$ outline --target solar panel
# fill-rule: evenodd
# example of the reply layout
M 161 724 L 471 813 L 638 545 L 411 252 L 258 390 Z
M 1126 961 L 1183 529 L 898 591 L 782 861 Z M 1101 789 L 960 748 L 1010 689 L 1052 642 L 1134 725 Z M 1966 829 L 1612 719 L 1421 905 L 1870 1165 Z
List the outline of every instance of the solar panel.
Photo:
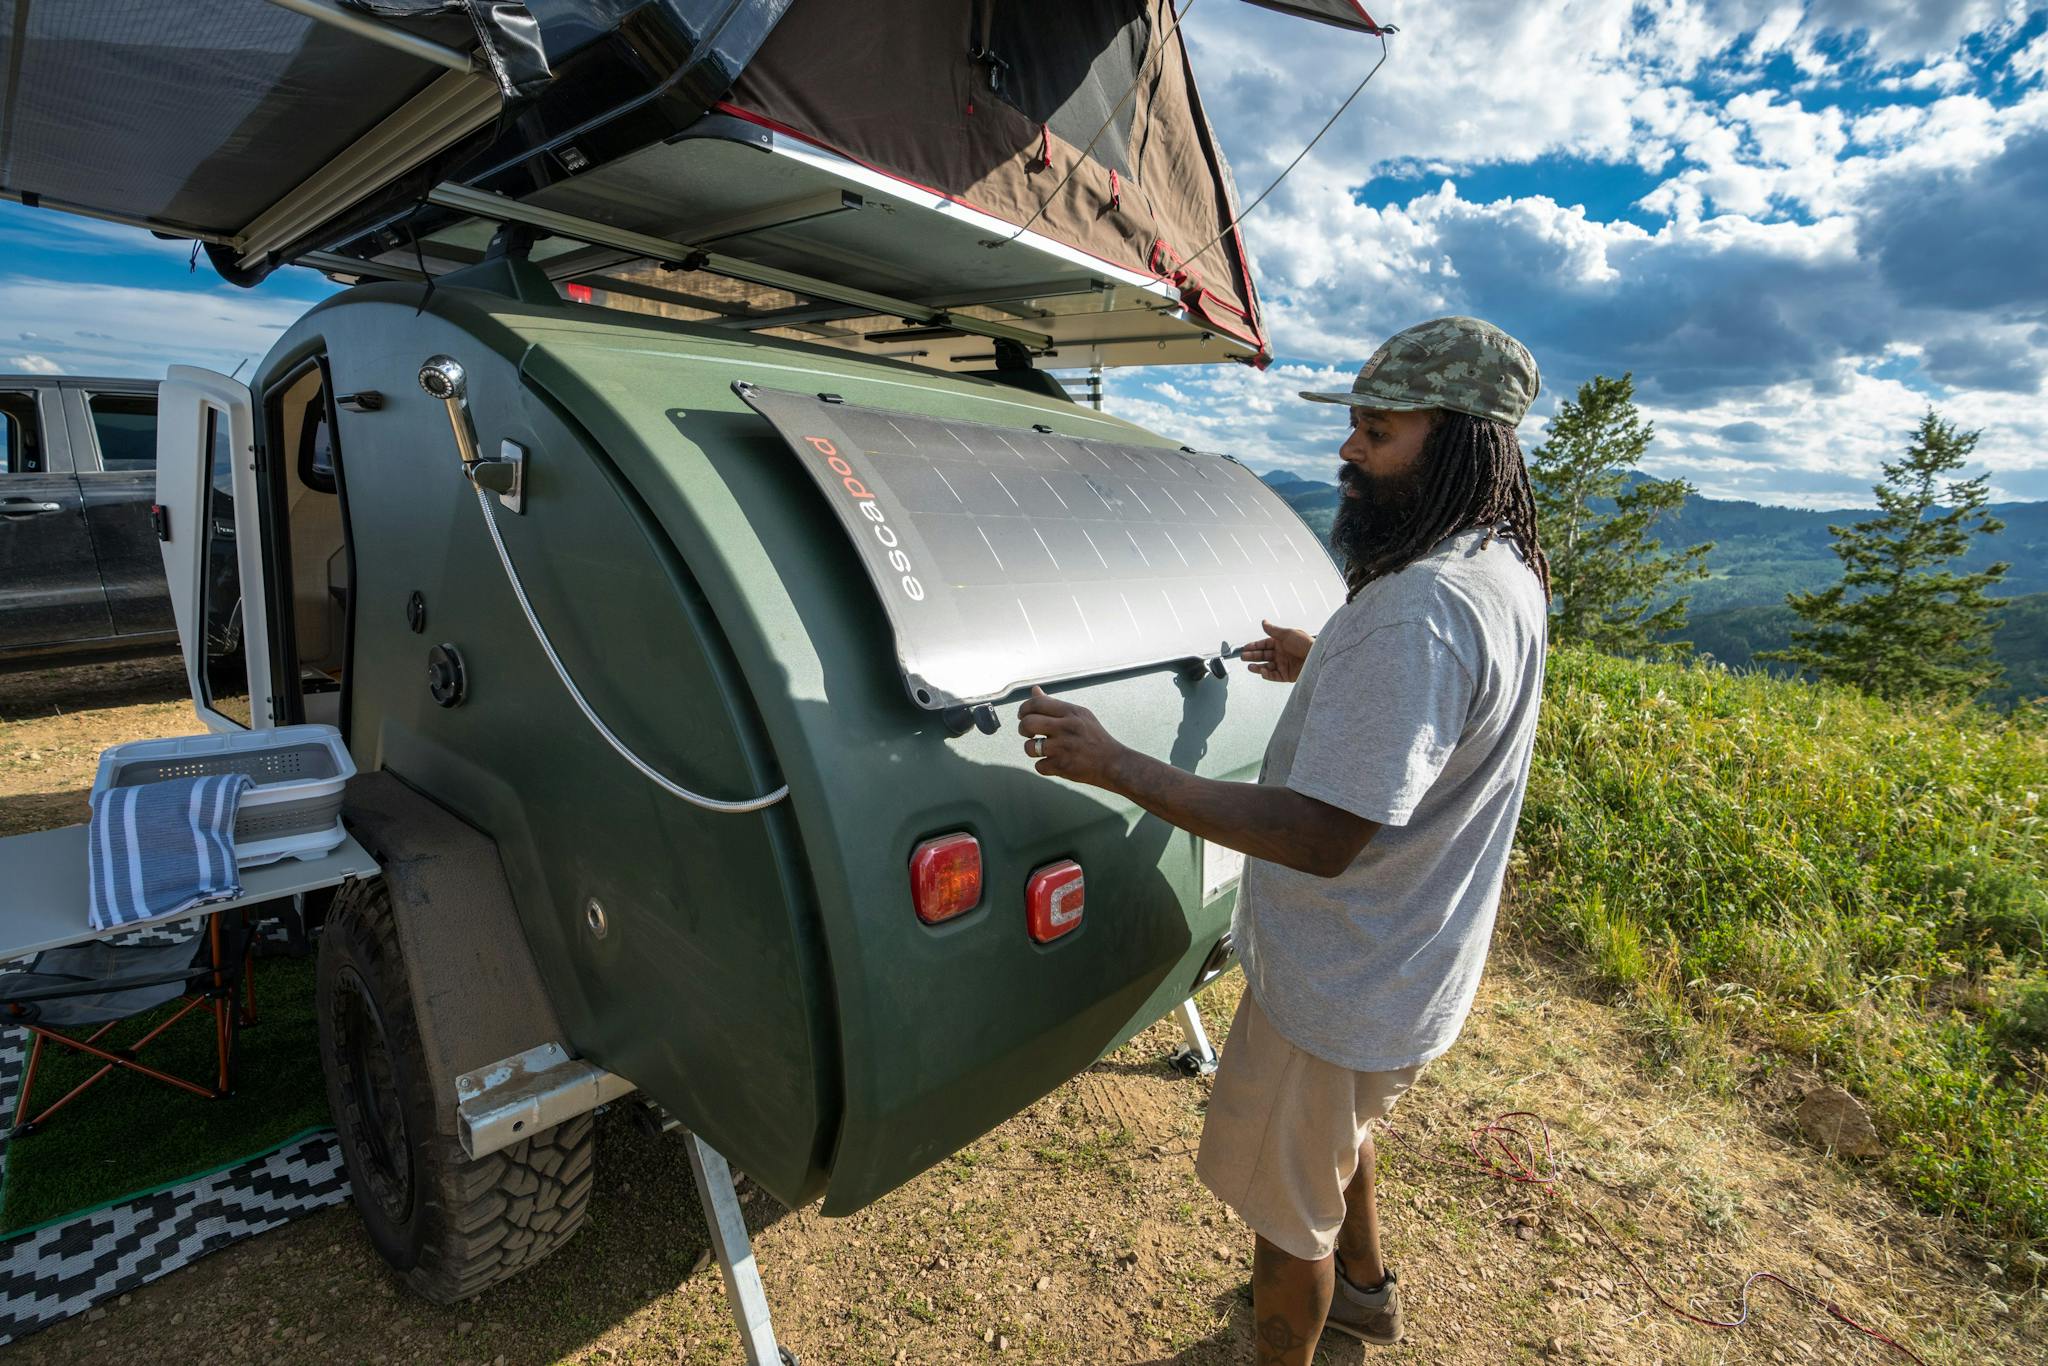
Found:
M 1316 631 L 1344 599 L 1343 583 L 1322 545 L 1295 512 L 1245 467 L 1223 456 L 907 414 L 741 383 L 735 391 L 773 425 L 825 495 L 864 563 L 893 627 L 900 666 L 913 701 L 932 710 L 1001 699 L 1029 686 L 1227 654 L 1262 635 L 1261 618 Z

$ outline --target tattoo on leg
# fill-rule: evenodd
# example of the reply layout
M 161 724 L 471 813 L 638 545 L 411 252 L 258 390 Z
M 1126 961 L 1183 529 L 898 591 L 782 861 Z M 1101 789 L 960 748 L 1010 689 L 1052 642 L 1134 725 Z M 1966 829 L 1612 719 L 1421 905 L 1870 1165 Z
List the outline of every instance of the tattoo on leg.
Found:
M 1306 1345 L 1307 1340 L 1298 1334 L 1283 1315 L 1273 1314 L 1261 1319 L 1257 1326 L 1257 1361 L 1260 1366 L 1276 1366 L 1286 1360 L 1288 1354 Z

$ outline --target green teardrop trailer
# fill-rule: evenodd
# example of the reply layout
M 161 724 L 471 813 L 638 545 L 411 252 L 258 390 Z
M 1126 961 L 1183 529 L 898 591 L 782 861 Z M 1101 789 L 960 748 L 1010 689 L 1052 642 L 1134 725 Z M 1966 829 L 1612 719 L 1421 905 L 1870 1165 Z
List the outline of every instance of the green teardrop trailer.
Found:
M 751 1360 L 776 1355 L 724 1161 L 789 1205 L 854 1212 L 991 1129 L 1175 1008 L 1226 965 L 1236 860 L 1107 795 L 1037 776 L 1014 731 L 1016 703 L 1036 684 L 1083 702 L 1133 746 L 1209 777 L 1253 779 L 1283 699 L 1231 659 L 1263 618 L 1317 624 L 1343 587 L 1310 531 L 1244 467 L 1076 404 L 1038 367 L 1266 359 L 1254 288 L 1230 215 L 1234 201 L 1167 5 L 1129 0 L 1066 27 L 894 16 L 848 7 L 663 2 L 635 21 L 479 32 L 488 77 L 445 30 L 295 1 L 272 14 L 306 62 L 391 110 L 338 148 L 281 140 L 259 205 L 207 163 L 184 183 L 176 216 L 146 195 L 154 108 L 128 108 L 137 143 L 45 203 L 198 237 L 231 280 L 305 263 L 348 285 L 287 328 L 247 382 L 175 365 L 161 390 L 158 523 L 196 706 L 209 727 L 334 724 L 358 766 L 344 816 L 382 871 L 335 894 L 319 943 L 323 1065 L 358 1205 L 380 1251 L 434 1299 L 467 1296 L 545 1255 L 575 1230 L 590 1186 L 594 1109 L 615 1101 L 683 1127 Z M 942 111 L 967 88 L 982 120 L 944 147 L 835 145 L 820 128 L 861 91 L 839 55 L 865 42 L 946 75 L 885 97 Z M 1150 89 L 1109 144 L 1086 90 Z M 62 131 L 29 103 L 13 134 L 26 149 Z M 1369 30 L 1355 4 L 1273 5 Z M 28 45 L 26 67 L 75 59 L 78 47 Z M 132 188 L 128 209 L 93 200 L 101 183 Z M 1208 1052 L 1189 1006 L 1190 1059 Z M 882 119 L 846 137 L 892 137 Z

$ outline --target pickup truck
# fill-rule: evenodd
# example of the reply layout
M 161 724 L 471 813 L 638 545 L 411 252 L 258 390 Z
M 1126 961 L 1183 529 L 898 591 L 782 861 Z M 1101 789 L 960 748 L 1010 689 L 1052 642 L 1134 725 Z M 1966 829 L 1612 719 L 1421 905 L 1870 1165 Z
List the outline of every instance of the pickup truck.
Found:
M 0 671 L 177 650 L 178 639 L 151 511 L 155 497 L 158 382 L 151 380 L 0 375 Z

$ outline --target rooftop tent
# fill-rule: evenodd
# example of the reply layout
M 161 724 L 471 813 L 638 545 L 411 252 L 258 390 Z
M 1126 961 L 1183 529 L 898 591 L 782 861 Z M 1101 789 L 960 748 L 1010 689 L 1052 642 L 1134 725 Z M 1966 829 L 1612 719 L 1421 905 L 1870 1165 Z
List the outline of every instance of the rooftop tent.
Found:
M 482 259 L 504 226 L 570 297 L 960 369 L 1264 359 L 1266 342 L 1228 170 L 1200 103 L 1171 0 L 899 0 L 884 6 L 814 0 L 173 0 L 0 0 L 0 195 L 202 238 L 222 274 L 244 283 L 290 261 L 345 279 L 435 276 Z M 1350 0 L 1307 0 L 1266 6 L 1368 33 L 1378 27 Z
M 1253 276 L 1238 232 L 1230 174 L 1202 106 L 1171 0 L 904 0 L 884 6 L 799 1 L 776 27 L 710 120 L 675 139 L 527 196 L 527 202 L 612 220 L 655 235 L 699 242 L 737 223 L 752 225 L 722 248 L 756 262 L 927 305 L 936 318 L 831 305 L 799 288 L 741 287 L 668 263 L 630 263 L 577 277 L 592 301 L 793 337 L 950 368 L 976 370 L 1005 361 L 990 337 L 1015 342 L 1048 367 L 1264 360 L 1267 347 Z M 1294 7 L 1363 31 L 1379 30 L 1354 4 Z M 694 217 L 676 217 L 676 186 L 689 186 Z M 780 204 L 790 216 L 764 224 L 756 215 Z
M 1027 260 L 1026 273 L 1042 277 L 1056 262 L 1154 291 L 1139 307 L 1158 313 L 1161 298 L 1182 305 L 1187 322 L 1224 344 L 1262 355 L 1265 339 L 1252 278 L 1236 232 L 1227 168 L 1202 112 L 1170 0 L 1077 0 L 1052 8 L 1030 0 L 928 1 L 885 6 L 798 5 L 764 45 L 720 110 L 808 147 L 887 173 L 928 199 L 972 212 L 971 240 L 945 258 L 949 287 L 966 290 Z
M 222 272 L 246 284 L 278 264 L 316 254 L 361 211 L 382 201 L 414 202 L 422 191 L 504 140 L 502 124 L 518 120 L 544 135 L 550 110 L 599 109 L 659 92 L 676 118 L 696 118 L 738 73 L 789 0 L 665 0 L 638 6 L 618 0 L 214 0 L 0 0 L 0 197 L 204 240 Z

